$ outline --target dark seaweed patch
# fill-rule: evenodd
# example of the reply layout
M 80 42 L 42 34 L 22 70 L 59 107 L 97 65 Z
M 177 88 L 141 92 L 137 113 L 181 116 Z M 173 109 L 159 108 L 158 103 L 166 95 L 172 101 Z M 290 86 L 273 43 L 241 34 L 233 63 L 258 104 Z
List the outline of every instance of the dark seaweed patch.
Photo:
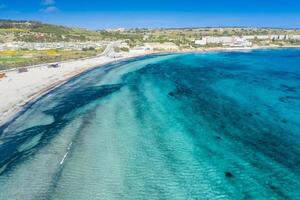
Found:
M 169 92 L 168 95 L 172 97 L 176 96 L 175 95 L 173 92 Z
M 226 178 L 233 178 L 234 176 L 231 172 L 227 171 L 224 173 Z
M 287 103 L 287 101 L 286 97 L 279 97 L 278 100 L 283 103 Z
M 282 91 L 291 92 L 296 92 L 296 87 L 289 86 L 285 84 L 281 84 L 280 87 L 284 90 Z
M 11 166 L 17 161 L 35 152 L 41 146 L 49 142 L 49 140 L 55 136 L 60 130 L 70 122 L 74 118 L 66 119 L 65 120 L 65 116 L 78 109 L 100 98 L 104 97 L 117 91 L 123 86 L 119 84 L 114 85 L 109 85 L 94 87 L 82 88 L 78 90 L 71 92 L 71 94 L 66 96 L 62 99 L 58 105 L 51 109 L 45 111 L 48 115 L 52 115 L 54 118 L 54 122 L 48 125 L 36 126 L 29 128 L 14 134 L 14 136 L 4 139 L 4 143 L 0 147 L 0 168 L 6 166 L 4 170 L 0 173 L 4 173 Z M 39 142 L 34 146 L 30 148 L 21 151 L 17 150 L 27 141 L 31 139 L 39 134 L 43 135 L 42 136 Z
M 248 117 L 252 117 L 253 115 L 253 114 L 249 112 L 246 114 Z
M 214 137 L 218 140 L 222 140 L 222 137 L 218 136 Z

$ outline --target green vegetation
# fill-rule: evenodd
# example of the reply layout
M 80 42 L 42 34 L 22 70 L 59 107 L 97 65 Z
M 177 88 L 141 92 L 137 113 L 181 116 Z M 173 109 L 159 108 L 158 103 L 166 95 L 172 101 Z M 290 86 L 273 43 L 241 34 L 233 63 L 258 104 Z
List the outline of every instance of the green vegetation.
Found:
M 172 42 L 181 47 L 189 47 L 193 45 L 193 41 L 204 36 L 226 36 L 257 35 L 293 35 L 291 34 L 300 35 L 300 29 L 283 29 L 261 28 L 226 27 L 212 28 L 191 28 L 147 29 L 128 29 L 123 31 L 117 30 L 107 30 L 91 31 L 86 29 L 74 28 L 48 24 L 44 24 L 40 22 L 32 21 L 24 21 L 0 20 L 0 42 L 20 41 L 29 42 L 72 42 L 95 41 L 104 41 L 126 40 L 130 47 L 138 46 L 146 42 L 157 42 L 161 43 L 168 42 Z
M 112 41 L 121 40 L 128 43 L 129 47 L 141 46 L 145 43 L 164 43 L 168 42 L 175 43 L 181 50 L 189 50 L 200 47 L 194 44 L 195 39 L 199 39 L 205 36 L 230 36 L 263 35 L 300 35 L 300 29 L 294 29 L 249 28 L 233 27 L 203 28 L 145 29 L 128 29 L 91 31 L 86 29 L 65 27 L 56 25 L 46 24 L 34 21 L 26 21 L 0 20 L 0 43 L 13 42 L 75 42 Z M 70 59 L 87 57 L 96 55 L 103 51 L 103 49 L 85 48 L 81 50 L 45 50 L 41 51 L 24 49 L 16 51 L 0 51 L 0 69 L 4 69 L 48 62 L 52 62 Z M 262 46 L 275 45 L 279 46 L 294 45 L 300 45 L 300 41 L 292 40 L 260 40 L 256 38 L 252 41 L 254 45 Z M 202 48 L 209 48 L 220 47 L 220 44 L 208 44 Z M 115 48 L 115 52 L 128 52 L 129 48 Z
M 129 52 L 129 48 L 123 47 L 122 48 L 118 47 L 114 47 L 114 51 L 118 53 L 121 52 Z
M 33 42 L 59 42 L 63 41 L 68 42 L 98 41 L 103 39 L 102 35 L 94 31 L 90 31 L 85 29 L 74 28 L 70 28 L 62 26 L 52 25 L 48 24 L 44 24 L 40 22 L 30 21 L 22 21 L 4 20 L 0 20 L 0 42 L 10 42 L 14 41 Z
M 221 27 L 219 28 L 186 28 L 178 29 L 180 28 L 168 29 L 129 29 L 122 31 L 98 31 L 102 36 L 106 40 L 126 40 L 130 47 L 138 46 L 148 42 L 149 43 L 153 42 L 158 43 L 172 42 L 179 46 L 182 49 L 186 49 L 190 48 L 195 47 L 194 42 L 195 39 L 199 39 L 205 36 L 230 36 L 263 35 L 300 35 L 300 29 L 283 29 L 261 28 L 253 28 L 227 27 L 223 28 Z M 255 40 L 255 44 L 265 43 L 258 40 Z M 207 48 L 213 47 L 217 47 L 219 45 L 208 45 Z M 286 42 L 288 43 L 295 44 L 295 40 L 294 42 Z M 266 43 L 270 45 L 270 42 Z
M 8 69 L 10 68 L 21 67 L 38 64 L 52 62 L 56 62 L 65 60 L 83 58 L 88 57 L 95 56 L 99 54 L 104 50 L 102 49 L 89 49 L 82 51 L 84 50 L 56 50 L 51 50 L 4 50 L 0 51 L 0 70 Z

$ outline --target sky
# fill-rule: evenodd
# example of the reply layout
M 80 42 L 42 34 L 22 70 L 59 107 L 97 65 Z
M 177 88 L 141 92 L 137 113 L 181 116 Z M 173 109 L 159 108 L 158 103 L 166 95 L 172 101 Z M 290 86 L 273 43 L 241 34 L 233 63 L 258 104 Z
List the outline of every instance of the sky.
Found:
M 127 28 L 169 28 L 192 27 L 233 26 L 258 27 L 300 28 L 300 0 L 215 0 L 124 0 L 25 0 L 0 0 L 0 19 L 34 20 L 56 24 L 93 29 L 118 28 L 122 27 Z

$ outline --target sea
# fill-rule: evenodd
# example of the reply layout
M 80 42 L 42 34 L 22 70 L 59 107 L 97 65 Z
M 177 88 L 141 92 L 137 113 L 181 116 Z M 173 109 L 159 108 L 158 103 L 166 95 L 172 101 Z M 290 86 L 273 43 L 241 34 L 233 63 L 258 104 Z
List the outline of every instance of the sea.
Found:
M 300 199 L 300 49 L 262 49 L 258 50 L 194 53 L 156 54 L 111 63 L 85 72 L 27 104 L 15 117 L 0 127 L 0 200 L 114 200 L 164 199 L 169 200 L 196 200 L 289 199 L 295 200 Z

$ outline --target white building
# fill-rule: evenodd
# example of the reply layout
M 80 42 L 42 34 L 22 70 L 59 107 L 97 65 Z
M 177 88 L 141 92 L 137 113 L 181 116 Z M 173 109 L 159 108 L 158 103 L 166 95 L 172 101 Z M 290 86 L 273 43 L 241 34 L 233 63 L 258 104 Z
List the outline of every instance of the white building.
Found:
M 127 42 L 123 42 L 119 44 L 121 45 L 117 46 L 120 48 L 130 48 L 129 44 Z
M 217 44 L 228 45 L 232 43 L 233 43 L 234 39 L 234 37 L 223 36 L 219 37 L 209 37 L 211 36 L 207 37 L 206 38 L 207 43 Z
M 179 48 L 175 43 L 169 42 L 166 42 L 162 43 L 145 43 L 145 46 L 149 48 L 151 50 L 159 50 L 170 51 L 174 51 L 179 50 Z
M 300 40 L 300 35 L 292 35 L 290 38 L 294 40 Z
M 195 40 L 195 44 L 198 45 L 205 46 L 207 43 L 206 37 L 204 37 L 200 40 Z
M 195 44 L 203 46 L 209 44 L 220 44 L 226 46 L 244 47 L 247 47 L 252 46 L 252 43 L 247 40 L 247 38 L 246 38 L 235 36 L 226 37 L 226 36 L 221 37 L 217 37 L 207 36 L 209 37 L 204 37 L 200 40 L 195 40 Z
M 130 50 L 130 53 L 144 53 L 149 50 L 150 50 L 149 47 L 143 46 L 138 46 L 140 47 L 136 47 Z
M 270 35 L 269 39 L 272 40 L 285 40 L 289 38 L 289 36 L 287 35 Z
M 235 47 L 250 47 L 252 46 L 252 42 L 248 41 L 246 38 L 242 37 L 234 37 L 234 39 L 233 43 L 230 44 L 230 46 Z
M 208 37 L 204 37 L 200 40 L 195 40 L 195 44 L 198 45 L 215 44 L 229 45 L 233 43 L 234 42 L 234 38 L 233 36 L 231 37 L 224 36 L 218 37 L 210 36 L 206 36 Z
M 300 35 L 251 35 L 249 36 L 242 36 L 245 38 L 249 40 L 255 40 L 253 39 L 264 40 L 286 40 L 293 39 L 299 37 L 299 41 L 300 39 Z
M 123 32 L 127 29 L 121 27 L 120 28 L 116 28 L 114 29 L 110 28 L 108 29 L 104 29 L 108 32 Z
M 269 40 L 269 35 L 258 35 L 254 37 L 257 38 L 259 40 Z

